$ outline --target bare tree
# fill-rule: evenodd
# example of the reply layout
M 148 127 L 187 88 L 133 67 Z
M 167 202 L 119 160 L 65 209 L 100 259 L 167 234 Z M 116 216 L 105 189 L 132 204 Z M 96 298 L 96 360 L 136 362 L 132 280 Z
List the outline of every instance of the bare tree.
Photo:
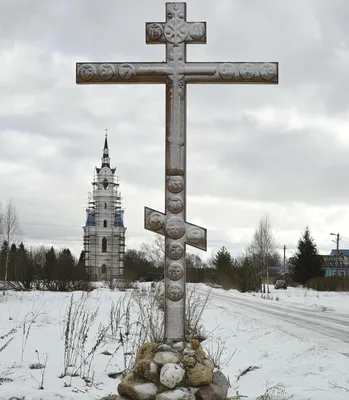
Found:
M 252 257 L 254 263 L 262 274 L 264 278 L 262 290 L 265 294 L 265 277 L 268 284 L 269 282 L 269 263 L 275 253 L 275 249 L 276 245 L 274 235 L 273 235 L 270 223 L 268 216 L 266 216 L 260 220 L 259 224 L 254 233 L 253 239 L 251 244 L 248 250 L 248 252 Z M 267 287 L 269 292 L 268 285 Z
M 8 267 L 10 258 L 11 246 L 14 244 L 18 244 L 21 238 L 21 234 L 19 224 L 18 215 L 16 209 L 10 198 L 7 204 L 4 212 L 1 219 L 1 228 L 0 232 L 2 233 L 2 241 L 6 241 L 7 243 L 5 258 L 5 273 L 4 277 L 5 283 L 8 279 Z
M 202 268 L 203 264 L 203 263 L 200 257 L 196 254 L 187 252 L 186 255 L 186 264 L 187 268 L 198 268 L 196 269 Z
M 38 246 L 31 246 L 28 251 L 30 257 L 33 261 L 35 265 L 39 268 L 43 269 L 45 265 L 46 259 L 45 254 L 50 250 L 50 246 L 40 245 Z
M 187 252 L 186 255 L 186 266 L 187 282 L 199 282 L 199 279 L 202 279 L 202 274 L 200 270 L 203 268 L 203 263 L 200 257 L 196 254 L 191 253 Z
M 151 262 L 154 266 L 158 268 L 162 268 L 164 267 L 165 255 L 165 241 L 163 236 L 157 235 L 156 236 L 154 240 L 151 244 L 143 243 L 141 246 L 141 250 L 144 254 L 147 260 Z

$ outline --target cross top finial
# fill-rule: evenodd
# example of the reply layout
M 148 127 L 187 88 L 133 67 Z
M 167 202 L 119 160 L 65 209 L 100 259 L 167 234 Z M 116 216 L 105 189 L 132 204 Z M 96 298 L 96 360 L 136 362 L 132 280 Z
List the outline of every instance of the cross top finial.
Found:
M 186 3 L 178 2 L 174 2 L 172 3 L 166 3 L 166 22 L 146 23 L 146 43 L 151 44 L 168 43 L 177 46 L 182 43 L 206 43 L 206 22 L 186 22 Z
M 105 128 L 105 137 L 109 136 L 108 135 L 108 128 Z

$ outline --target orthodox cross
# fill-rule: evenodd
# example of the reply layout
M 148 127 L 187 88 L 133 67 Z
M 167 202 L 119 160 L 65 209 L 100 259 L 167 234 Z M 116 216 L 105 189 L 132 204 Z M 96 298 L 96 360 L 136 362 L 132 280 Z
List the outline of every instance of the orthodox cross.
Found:
M 186 290 L 185 257 L 187 244 L 206 251 L 207 244 L 206 229 L 186 222 L 186 87 L 188 83 L 201 84 L 278 84 L 278 62 L 186 62 L 186 44 L 195 44 L 206 43 L 206 22 L 186 22 L 186 3 L 166 3 L 166 22 L 146 23 L 146 44 L 166 44 L 166 61 L 150 63 L 103 62 L 76 63 L 76 80 L 78 84 L 133 84 L 137 83 L 166 84 L 166 148 L 165 163 L 166 167 L 165 188 L 165 213 L 145 207 L 145 229 L 165 236 L 165 322 L 164 339 L 168 342 L 185 341 L 185 296 Z

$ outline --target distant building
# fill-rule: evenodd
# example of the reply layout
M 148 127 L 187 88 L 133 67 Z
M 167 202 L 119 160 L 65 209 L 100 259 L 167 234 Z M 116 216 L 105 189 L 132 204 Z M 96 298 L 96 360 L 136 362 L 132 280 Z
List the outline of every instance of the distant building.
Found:
M 342 277 L 349 276 L 349 249 L 338 249 L 339 256 L 337 256 L 337 250 L 332 248 L 330 255 L 322 255 L 323 260 L 325 275 L 326 277 L 335 276 L 337 275 Z
M 123 263 L 125 248 L 125 234 L 126 230 L 123 219 L 124 211 L 121 207 L 121 198 L 119 190 L 119 185 L 116 181 L 115 176 L 115 168 L 111 168 L 109 154 L 107 134 L 106 135 L 104 145 L 101 167 L 95 169 L 95 175 L 92 183 L 93 187 L 92 193 L 89 193 L 88 205 L 86 211 L 86 222 L 84 228 L 84 243 L 85 265 L 93 280 L 103 280 L 113 278 L 121 278 L 123 275 Z
M 338 251 L 339 255 L 348 256 L 349 256 L 349 249 L 339 249 Z M 337 249 L 332 249 L 330 255 L 331 256 L 336 256 L 337 254 Z

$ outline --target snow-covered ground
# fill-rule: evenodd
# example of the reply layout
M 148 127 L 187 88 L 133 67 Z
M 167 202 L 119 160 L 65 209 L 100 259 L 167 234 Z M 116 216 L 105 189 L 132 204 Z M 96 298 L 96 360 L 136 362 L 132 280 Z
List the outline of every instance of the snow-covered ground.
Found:
M 228 366 L 222 369 L 231 377 L 232 387 L 241 394 L 254 398 L 263 393 L 263 389 L 279 384 L 284 387 L 285 393 L 284 398 L 290 397 L 297 400 L 340 400 L 349 399 L 349 293 L 318 292 L 300 288 L 289 288 L 285 290 L 274 290 L 272 286 L 270 299 L 261 298 L 260 294 L 244 294 L 234 291 L 227 292 L 219 289 L 213 289 L 214 299 L 209 311 L 204 315 L 205 323 L 209 326 L 221 325 L 215 332 L 215 336 L 229 337 L 226 344 L 230 351 L 237 349 L 235 354 Z M 251 365 L 261 367 L 240 378 L 238 382 L 233 382 L 238 373 Z
M 212 290 L 213 300 L 203 313 L 203 323 L 210 337 L 202 344 L 212 354 L 224 348 L 221 358 L 222 370 L 231 380 L 230 396 L 239 394 L 254 400 L 269 390 L 270 396 L 263 399 L 326 400 L 349 400 L 349 309 L 349 294 L 316 292 L 298 288 L 274 291 L 271 287 L 271 299 L 262 299 L 260 295 L 242 294 L 235 291 Z M 110 378 L 107 373 L 120 371 L 124 368 L 121 348 L 113 356 L 101 353 L 113 353 L 118 346 L 117 339 L 107 336 L 104 344 L 99 347 L 88 371 L 88 362 L 81 369 L 92 378 L 92 382 L 86 382 L 78 376 L 67 376 L 60 378 L 64 370 L 65 324 L 71 293 L 30 292 L 16 293 L 10 292 L 0 298 L 0 377 L 13 380 L 0 384 L 0 400 L 7 399 L 12 396 L 25 397 L 25 400 L 82 399 L 98 399 L 115 392 L 119 380 Z M 98 335 L 108 324 L 111 304 L 124 296 L 125 292 L 112 292 L 106 289 L 99 289 L 92 292 L 86 302 L 86 309 L 92 311 L 98 309 L 95 319 L 90 322 L 91 328 L 82 358 L 86 358 Z M 38 362 L 38 355 L 43 365 L 47 355 L 46 369 L 29 369 L 30 365 Z M 239 374 L 248 367 L 253 369 L 238 379 Z M 78 302 L 82 293 L 74 293 L 74 301 Z M 199 291 L 203 293 L 209 288 L 201 284 Z M 14 338 L 5 349 L 1 348 L 10 338 Z M 43 370 L 45 373 L 43 383 L 44 389 L 40 390 Z M 2 339 L 10 330 L 15 328 L 15 332 Z

